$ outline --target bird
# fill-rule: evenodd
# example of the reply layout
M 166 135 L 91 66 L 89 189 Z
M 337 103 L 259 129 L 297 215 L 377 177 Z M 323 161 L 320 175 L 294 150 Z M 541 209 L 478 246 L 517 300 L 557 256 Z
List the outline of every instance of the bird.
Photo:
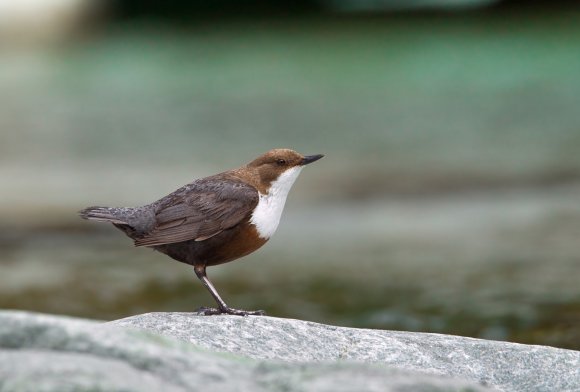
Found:
M 321 159 L 324 155 L 320 154 L 304 156 L 294 150 L 281 148 L 270 150 L 241 167 L 198 179 L 147 205 L 135 207 L 88 207 L 78 212 L 82 219 L 111 223 L 133 240 L 135 246 L 151 248 L 175 260 L 193 266 L 196 275 L 217 303 L 217 307 L 201 307 L 196 311 L 202 315 L 215 315 L 224 314 L 244 316 L 266 314 L 263 310 L 250 311 L 228 307 L 206 274 L 206 268 L 236 260 L 258 250 L 272 237 L 278 226 L 288 194 L 291 188 L 304 166 Z

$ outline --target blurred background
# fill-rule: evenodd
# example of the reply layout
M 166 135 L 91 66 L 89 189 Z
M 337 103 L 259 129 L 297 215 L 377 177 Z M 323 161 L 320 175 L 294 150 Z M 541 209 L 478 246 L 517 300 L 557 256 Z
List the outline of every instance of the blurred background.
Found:
M 79 220 L 75 212 L 89 205 L 129 206 L 149 203 L 193 179 L 235 167 L 274 147 L 289 147 L 306 154 L 324 153 L 327 157 L 306 169 L 292 190 L 278 232 L 263 249 L 242 260 L 209 269 L 208 274 L 230 306 L 266 310 L 268 314 L 348 326 L 435 332 L 580 349 L 580 7 L 576 1 L 394 0 L 243 1 L 25 0 L 0 2 L 0 308 L 23 309 L 109 320 L 152 311 L 188 311 L 214 303 L 190 267 L 147 249 L 134 249 L 130 240 L 112 226 Z

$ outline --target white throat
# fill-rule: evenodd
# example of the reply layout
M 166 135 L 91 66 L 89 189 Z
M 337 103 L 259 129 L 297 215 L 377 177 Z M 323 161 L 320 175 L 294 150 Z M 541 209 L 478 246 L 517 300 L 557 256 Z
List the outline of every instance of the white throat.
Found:
M 278 226 L 288 193 L 303 168 L 302 166 L 297 166 L 287 170 L 278 177 L 278 179 L 271 184 L 268 194 L 259 194 L 259 201 L 252 215 L 250 222 L 255 225 L 259 235 L 261 238 L 268 239 L 274 234 Z

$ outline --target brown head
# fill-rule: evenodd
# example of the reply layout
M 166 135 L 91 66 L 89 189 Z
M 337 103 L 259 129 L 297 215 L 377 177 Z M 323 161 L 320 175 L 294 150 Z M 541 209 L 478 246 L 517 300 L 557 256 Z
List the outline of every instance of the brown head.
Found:
M 261 193 L 267 193 L 271 185 L 279 179 L 284 182 L 284 178 L 288 178 L 288 189 L 289 189 L 303 166 L 313 162 L 323 157 L 321 154 L 306 156 L 302 155 L 297 152 L 290 149 L 273 149 L 258 157 L 240 169 L 244 171 L 245 176 L 249 176 L 248 180 L 250 180 L 254 186 L 256 186 Z

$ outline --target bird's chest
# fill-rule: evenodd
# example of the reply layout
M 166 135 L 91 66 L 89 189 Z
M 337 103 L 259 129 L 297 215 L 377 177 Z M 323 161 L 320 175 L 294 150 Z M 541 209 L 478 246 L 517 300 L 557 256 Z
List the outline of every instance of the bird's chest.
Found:
M 251 216 L 250 223 L 254 225 L 258 234 L 261 238 L 268 239 L 274 234 L 278 226 L 286 200 L 286 194 L 282 194 L 279 192 L 271 192 L 268 194 L 259 194 L 259 201 Z

